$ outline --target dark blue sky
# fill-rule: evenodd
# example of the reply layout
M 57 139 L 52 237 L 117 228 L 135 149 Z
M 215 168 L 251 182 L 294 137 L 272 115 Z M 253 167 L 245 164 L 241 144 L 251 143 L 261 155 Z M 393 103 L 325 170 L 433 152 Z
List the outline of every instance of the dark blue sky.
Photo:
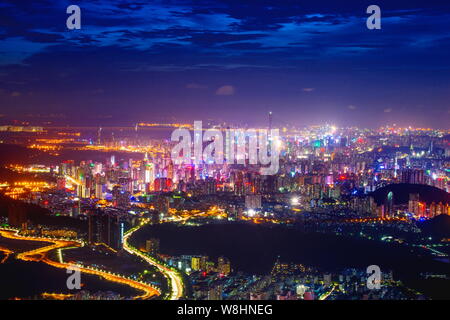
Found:
M 267 111 L 273 110 L 275 124 L 312 124 L 328 122 L 340 125 L 357 125 L 374 127 L 388 123 L 449 128 L 450 118 L 450 1 L 284 1 L 280 0 L 166 1 L 2 1 L 0 6 L 0 113 L 9 115 L 57 113 L 76 119 L 111 115 L 114 119 L 128 121 L 158 120 L 162 118 L 188 120 L 234 120 L 255 124 L 265 122 Z M 366 29 L 366 7 L 371 4 L 380 5 L 382 12 L 382 30 Z M 66 30 L 66 7 L 71 4 L 80 5 L 82 12 L 81 30 Z

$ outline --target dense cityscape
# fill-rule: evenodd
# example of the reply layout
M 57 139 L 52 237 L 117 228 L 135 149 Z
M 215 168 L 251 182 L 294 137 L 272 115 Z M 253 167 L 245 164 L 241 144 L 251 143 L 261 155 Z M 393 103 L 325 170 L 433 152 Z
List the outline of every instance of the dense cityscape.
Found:
M 221 300 L 372 299 L 424 299 L 448 297 L 437 289 L 431 289 L 424 285 L 427 281 L 442 281 L 444 288 L 450 276 L 445 267 L 449 260 L 449 189 L 450 155 L 449 132 L 422 128 L 385 127 L 375 130 L 336 127 L 328 125 L 300 128 L 283 128 L 280 138 L 280 167 L 277 175 L 261 175 L 255 165 L 244 164 L 228 163 L 174 164 L 169 153 L 174 143 L 167 140 L 146 139 L 154 130 L 143 124 L 131 128 L 121 136 L 111 128 L 98 128 L 96 135 L 79 129 L 54 129 L 50 127 L 2 126 L 2 147 L 11 154 L 21 154 L 21 161 L 5 163 L 3 168 L 1 249 L 3 264 L 14 258 L 27 261 L 40 261 L 61 269 L 73 263 L 84 273 L 96 274 L 108 281 L 124 284 L 137 290 L 133 297 L 120 292 L 88 291 L 72 294 L 69 290 L 18 297 L 28 299 L 123 299 L 136 298 Z M 354 264 L 351 259 L 342 267 L 331 258 L 326 265 L 310 265 L 297 256 L 292 261 L 280 254 L 266 257 L 266 270 L 247 266 L 240 270 L 240 262 L 218 251 L 212 248 L 215 242 L 235 242 L 229 237 L 241 240 L 248 227 L 266 229 L 274 238 L 281 227 L 301 234 L 312 240 L 321 234 L 352 239 L 341 246 L 356 246 L 362 239 L 380 243 L 384 247 L 410 251 L 415 256 L 432 261 L 425 269 L 407 279 L 398 267 L 383 269 L 381 290 L 369 290 L 366 285 L 367 276 L 365 268 Z M 182 235 L 175 241 L 168 240 L 180 229 L 201 229 L 209 246 L 191 247 L 190 251 L 178 252 L 170 247 L 189 235 Z M 218 227 L 232 228 L 224 238 L 211 236 Z M 54 244 L 38 250 L 24 244 L 36 241 Z M 240 249 L 234 248 L 236 258 L 252 249 L 242 242 Z M 278 240 L 262 239 L 261 245 Z M 167 230 L 158 231 L 158 226 L 170 226 Z M 273 121 L 268 114 L 268 126 Z M 163 128 L 168 124 L 154 124 Z M 76 159 L 66 158 L 71 153 Z
M 339 306 L 358 316 L 352 305 L 370 303 L 368 310 L 395 303 L 428 310 L 416 301 L 450 300 L 450 41 L 450 4 L 439 0 L 396 1 L 326 0 L 311 1 L 271 0 L 162 0 L 30 1 L 0 0 L 0 301 L 19 314 L 26 309 L 34 314 L 65 316 L 74 310 L 84 316 L 75 306 L 102 303 L 101 312 L 120 305 L 127 317 L 143 314 L 199 318 L 262 316 L 281 318 L 281 311 L 302 316 L 311 305 L 319 315 L 327 304 L 335 317 Z M 43 305 L 68 305 L 61 313 Z M 36 307 L 16 308 L 16 299 Z

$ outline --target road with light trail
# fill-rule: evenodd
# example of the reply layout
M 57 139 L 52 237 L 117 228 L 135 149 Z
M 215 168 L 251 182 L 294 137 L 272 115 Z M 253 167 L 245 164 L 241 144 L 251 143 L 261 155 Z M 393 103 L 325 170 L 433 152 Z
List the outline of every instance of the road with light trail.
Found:
M 161 294 L 160 290 L 146 283 L 138 281 L 110 272 L 77 264 L 73 264 L 55 261 L 50 259 L 47 254 L 51 251 L 71 247 L 81 247 L 82 243 L 77 241 L 71 240 L 53 239 L 37 237 L 28 237 L 19 235 L 17 230 L 4 229 L 0 229 L 0 235 L 5 238 L 9 239 L 20 240 L 44 242 L 49 243 L 50 245 L 17 254 L 17 258 L 26 261 L 30 261 L 43 262 L 54 267 L 65 269 L 76 267 L 80 272 L 99 276 L 109 281 L 129 286 L 143 292 L 142 294 L 134 297 L 134 299 L 148 299 Z
M 183 297 L 185 290 L 183 280 L 179 273 L 169 268 L 155 260 L 143 253 L 139 250 L 129 245 L 128 240 L 132 234 L 146 224 L 144 223 L 139 226 L 139 227 L 131 229 L 124 235 L 123 240 L 123 249 L 132 254 L 138 256 L 144 260 L 149 264 L 157 268 L 169 281 L 170 288 L 170 292 L 168 298 L 170 300 L 177 300 Z
M 178 300 L 186 295 L 184 282 L 180 272 L 175 269 L 170 268 L 140 251 L 139 249 L 135 248 L 128 243 L 128 241 L 132 234 L 150 222 L 148 219 L 142 221 L 140 225 L 131 229 L 124 234 L 123 241 L 123 246 L 124 250 L 145 260 L 148 264 L 157 268 L 169 281 L 170 291 L 167 299 L 172 300 Z M 194 214 L 186 216 L 180 216 L 176 217 L 172 216 L 163 220 L 165 222 L 179 222 L 186 223 L 189 219 L 206 215 L 217 215 L 222 212 L 216 207 L 207 212 L 203 212 L 199 211 Z

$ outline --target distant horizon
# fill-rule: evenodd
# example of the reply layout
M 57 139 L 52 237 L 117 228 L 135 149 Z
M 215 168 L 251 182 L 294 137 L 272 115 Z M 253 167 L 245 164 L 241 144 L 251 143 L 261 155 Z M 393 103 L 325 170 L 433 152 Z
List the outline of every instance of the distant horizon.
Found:
M 236 120 L 228 120 L 212 118 L 194 119 L 178 118 L 176 117 L 156 118 L 125 119 L 118 116 L 102 116 L 80 117 L 61 114 L 55 115 L 32 115 L 26 114 L 8 115 L 2 114 L 0 117 L 0 126 L 7 126 L 5 125 L 18 126 L 22 125 L 51 127 L 54 126 L 91 127 L 133 127 L 137 124 L 142 123 L 174 124 L 178 123 L 185 124 L 193 124 L 194 121 L 203 121 L 204 124 L 211 122 L 207 127 L 226 123 L 228 125 L 247 127 L 268 127 L 268 118 L 257 120 L 251 119 L 248 121 L 244 119 Z M 276 113 L 272 121 L 273 126 L 280 128 L 303 128 L 317 126 L 335 126 L 340 129 L 353 127 L 376 130 L 385 127 L 390 127 L 420 129 L 429 129 L 445 131 L 450 131 L 450 126 L 430 126 L 398 122 L 392 121 L 370 126 L 356 123 L 340 123 L 337 121 L 309 121 L 305 120 L 297 123 L 293 121 L 288 122 L 277 119 Z M 146 128 L 141 126 L 139 128 L 144 129 Z
M 68 30 L 67 3 L 40 0 L 27 3 L 5 0 L 0 5 L 2 12 L 8 19 L 2 19 L 0 43 L 2 50 L 0 57 L 0 114 L 63 113 L 72 118 L 86 119 L 96 115 L 109 115 L 122 120 L 166 118 L 189 119 L 219 119 L 226 122 L 244 119 L 249 123 L 265 123 L 267 111 L 274 111 L 274 122 L 300 124 L 329 122 L 344 125 L 358 124 L 365 127 L 377 127 L 389 123 L 443 128 L 450 124 L 450 28 L 450 4 L 435 0 L 423 1 L 377 1 L 381 14 L 381 29 L 370 30 L 367 26 L 369 1 L 323 1 L 304 3 L 287 0 L 269 0 L 258 2 L 213 0 L 209 1 L 176 0 L 169 3 L 158 1 L 139 3 L 127 0 L 116 2 L 104 0 L 76 2 L 81 11 L 81 29 Z

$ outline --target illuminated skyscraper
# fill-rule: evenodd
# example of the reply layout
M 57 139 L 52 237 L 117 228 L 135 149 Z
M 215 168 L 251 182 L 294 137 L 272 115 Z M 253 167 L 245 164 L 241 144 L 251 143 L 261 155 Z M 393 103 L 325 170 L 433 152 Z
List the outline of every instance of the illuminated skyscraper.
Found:
M 201 258 L 199 257 L 192 257 L 191 260 L 191 269 L 194 271 L 200 271 L 201 269 Z
M 270 134 L 272 127 L 272 111 L 269 111 L 268 117 L 269 123 L 269 128 L 268 126 L 269 132 Z
M 230 262 L 227 258 L 223 257 L 219 257 L 218 260 L 217 270 L 220 274 L 225 275 L 229 275 L 227 274 L 231 273 L 231 266 Z

